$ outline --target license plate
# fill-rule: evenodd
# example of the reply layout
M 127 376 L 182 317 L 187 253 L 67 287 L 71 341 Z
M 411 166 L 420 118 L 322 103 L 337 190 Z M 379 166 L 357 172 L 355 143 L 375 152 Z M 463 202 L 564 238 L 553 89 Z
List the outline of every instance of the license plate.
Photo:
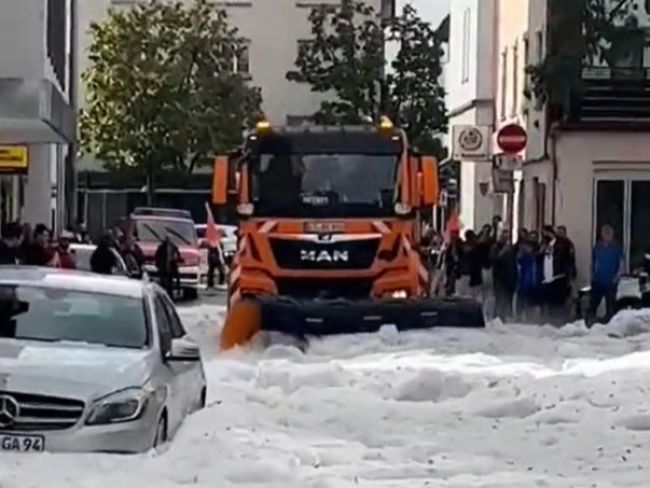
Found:
M 0 451 L 7 452 L 43 452 L 45 445 L 44 436 L 12 434 L 5 434 L 0 432 Z

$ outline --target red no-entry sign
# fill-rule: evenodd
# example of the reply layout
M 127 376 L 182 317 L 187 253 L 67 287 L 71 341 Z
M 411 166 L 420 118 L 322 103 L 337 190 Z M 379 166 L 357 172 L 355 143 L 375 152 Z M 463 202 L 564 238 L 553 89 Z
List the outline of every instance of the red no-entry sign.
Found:
M 520 126 L 516 124 L 509 124 L 500 129 L 497 135 L 497 144 L 502 151 L 507 154 L 516 154 L 522 151 L 526 147 L 527 141 L 527 135 L 525 130 Z

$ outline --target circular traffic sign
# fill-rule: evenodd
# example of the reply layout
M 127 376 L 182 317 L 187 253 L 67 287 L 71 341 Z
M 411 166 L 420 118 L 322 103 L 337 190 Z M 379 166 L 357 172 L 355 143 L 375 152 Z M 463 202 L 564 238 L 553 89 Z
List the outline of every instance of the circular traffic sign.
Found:
M 499 147 L 504 153 L 511 154 L 515 154 L 521 152 L 526 147 L 527 141 L 527 135 L 525 130 L 520 126 L 516 124 L 508 124 L 500 129 L 497 135 L 497 143 Z

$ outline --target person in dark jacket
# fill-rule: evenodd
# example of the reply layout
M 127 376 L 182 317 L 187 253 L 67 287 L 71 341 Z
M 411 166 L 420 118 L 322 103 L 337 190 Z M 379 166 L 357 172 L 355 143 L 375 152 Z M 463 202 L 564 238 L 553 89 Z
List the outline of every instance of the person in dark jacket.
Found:
M 145 258 L 144 254 L 132 233 L 128 233 L 123 236 L 121 243 L 120 251 L 131 277 L 139 279 L 143 276 L 144 272 Z
M 538 257 L 534 250 L 535 246 L 531 241 L 521 241 L 519 251 L 517 258 L 518 274 L 517 291 L 517 316 L 519 321 L 524 322 L 529 322 L 533 320 L 533 314 L 534 308 L 539 304 L 539 292 L 541 281 L 541 277 Z
M 493 274 L 493 282 L 495 301 L 495 308 L 496 316 L 504 321 L 512 317 L 514 295 L 517 285 L 517 269 L 516 258 L 514 247 L 510 241 L 510 236 L 509 231 L 504 229 L 500 233 L 498 241 L 494 244 L 491 255 L 493 266 L 492 270 Z
M 98 274 L 111 275 L 117 266 L 117 260 L 112 245 L 112 238 L 108 233 L 104 233 L 101 237 L 97 246 L 90 259 L 91 271 Z
M 480 301 L 483 301 L 483 269 L 484 259 L 483 250 L 474 231 L 468 230 L 465 235 L 464 267 L 463 268 L 467 277 L 467 289 L 463 290 L 467 295 Z
M 179 269 L 181 258 L 180 252 L 177 246 L 166 236 L 157 249 L 155 255 L 155 263 L 158 271 L 161 286 L 165 289 L 171 298 L 174 298 L 175 284 L 179 285 Z
M 22 239 L 22 228 L 16 223 L 11 222 L 5 225 L 2 234 L 2 238 L 0 241 L 0 265 L 15 265 L 20 264 L 19 257 L 19 249 Z
M 37 224 L 34 229 L 33 239 L 25 248 L 25 253 L 23 257 L 23 263 L 27 265 L 36 266 L 47 266 L 51 264 L 54 254 L 53 249 L 50 248 L 50 234 L 48 228 L 43 224 Z
M 590 303 L 587 321 L 590 326 L 595 322 L 598 309 L 604 298 L 606 306 L 605 322 L 609 321 L 613 315 L 614 305 L 619 280 L 624 268 L 624 255 L 622 247 L 615 241 L 613 228 L 608 225 L 604 225 L 601 230 L 600 239 L 593 249 L 592 262 Z
M 560 236 L 558 236 L 552 226 L 545 226 L 543 230 L 543 243 L 540 254 L 542 277 L 541 293 L 542 307 L 545 320 L 554 325 L 560 325 L 567 320 L 567 301 L 571 291 L 571 283 L 575 270 L 575 260 L 568 241 Z
M 457 230 L 450 231 L 449 237 L 449 241 L 443 251 L 442 259 L 445 273 L 445 295 L 448 297 L 456 295 L 457 291 L 457 283 L 461 276 L 462 272 L 462 263 L 464 259 L 464 244 Z

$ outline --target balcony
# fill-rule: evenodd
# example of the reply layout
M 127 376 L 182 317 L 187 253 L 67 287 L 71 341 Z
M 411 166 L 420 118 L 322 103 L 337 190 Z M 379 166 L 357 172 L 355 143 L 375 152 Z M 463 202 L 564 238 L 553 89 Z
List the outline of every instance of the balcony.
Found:
M 650 67 L 632 68 L 586 67 L 582 70 L 583 89 L 581 93 L 576 95 L 572 100 L 569 121 L 573 123 L 593 125 L 611 124 L 616 126 L 630 123 L 650 125 Z

